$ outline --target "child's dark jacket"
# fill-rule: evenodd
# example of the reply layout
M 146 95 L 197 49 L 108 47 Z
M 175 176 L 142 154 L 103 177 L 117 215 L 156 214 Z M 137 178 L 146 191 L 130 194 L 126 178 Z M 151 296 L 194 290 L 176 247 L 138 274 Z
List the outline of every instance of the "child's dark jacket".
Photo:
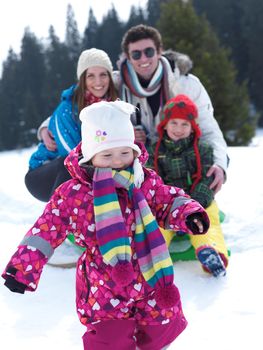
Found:
M 206 209 L 211 203 L 214 197 L 214 193 L 209 187 L 213 180 L 213 177 L 207 177 L 206 174 L 210 167 L 214 164 L 213 157 L 213 150 L 206 142 L 199 141 L 198 146 L 202 167 L 202 178 L 191 192 L 191 185 L 193 182 L 193 174 L 195 174 L 197 169 L 196 157 L 194 152 L 193 143 L 193 136 L 191 135 L 187 138 L 175 142 L 168 138 L 167 134 L 165 133 L 160 145 L 158 156 L 158 173 L 166 184 L 181 188 Z M 153 167 L 153 161 L 155 146 L 155 144 L 150 151 L 150 158 L 148 162 L 149 167 Z
M 92 178 L 84 168 L 79 166 L 78 162 L 81 156 L 81 149 L 79 144 L 69 155 L 65 161 L 73 179 L 64 183 L 57 189 L 41 215 L 23 239 L 7 266 L 2 276 L 6 280 L 10 279 L 25 285 L 25 289 L 29 291 L 36 290 L 44 266 L 53 252 L 65 239 L 68 233 L 73 233 L 78 245 L 87 248 L 79 259 L 76 274 L 76 305 L 79 318 L 83 324 L 112 319 L 135 319 L 141 324 L 160 324 L 176 318 L 182 313 L 181 303 L 170 309 L 162 310 L 157 306 L 152 294 L 153 290 L 145 281 L 140 271 L 134 248 L 135 220 L 131 201 L 126 190 L 122 188 L 116 188 L 122 213 L 131 242 L 132 253 L 132 262 L 135 273 L 135 281 L 125 288 L 118 287 L 111 278 L 111 271 L 112 267 L 104 262 L 98 246 L 95 229 L 92 182 Z M 160 226 L 174 230 L 179 230 L 192 233 L 185 224 L 186 217 L 192 213 L 200 213 L 208 228 L 209 220 L 206 213 L 200 204 L 189 198 L 181 189 L 164 185 L 161 179 L 154 171 L 145 169 L 145 180 L 141 187 L 143 193 Z M 139 159 L 145 161 L 145 153 Z

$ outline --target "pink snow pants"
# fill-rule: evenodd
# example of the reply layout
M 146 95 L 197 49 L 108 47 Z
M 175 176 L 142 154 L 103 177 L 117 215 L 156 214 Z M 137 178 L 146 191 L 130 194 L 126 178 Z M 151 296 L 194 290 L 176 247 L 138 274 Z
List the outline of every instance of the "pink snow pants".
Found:
M 187 322 L 184 317 L 179 321 L 176 319 L 164 325 L 155 325 L 141 326 L 134 320 L 116 320 L 102 321 L 96 324 L 90 325 L 87 327 L 88 331 L 84 334 L 83 338 L 84 350 L 133 350 L 137 349 L 144 350 L 160 350 L 171 343 L 185 328 L 187 324 Z

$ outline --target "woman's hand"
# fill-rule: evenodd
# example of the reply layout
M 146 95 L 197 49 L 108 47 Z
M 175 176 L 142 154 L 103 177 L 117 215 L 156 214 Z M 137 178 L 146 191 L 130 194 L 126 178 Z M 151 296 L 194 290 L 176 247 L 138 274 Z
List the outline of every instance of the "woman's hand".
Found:
M 43 141 L 46 147 L 49 151 L 56 151 L 57 147 L 56 143 L 52 134 L 48 129 L 47 127 L 43 127 L 40 132 L 41 138 Z

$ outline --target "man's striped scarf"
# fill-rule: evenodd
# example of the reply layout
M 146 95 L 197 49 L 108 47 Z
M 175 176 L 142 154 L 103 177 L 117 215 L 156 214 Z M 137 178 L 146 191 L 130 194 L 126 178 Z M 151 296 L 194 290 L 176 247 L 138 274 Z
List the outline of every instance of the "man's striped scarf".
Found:
M 94 205 L 96 233 L 101 253 L 105 261 L 112 266 L 114 266 L 119 263 L 131 261 L 131 248 L 127 230 L 120 207 L 117 194 L 115 188 L 120 186 L 126 188 L 133 203 L 135 214 L 136 229 L 135 232 L 135 249 L 140 269 L 146 282 L 153 288 L 158 287 L 165 287 L 173 284 L 173 266 L 165 241 L 161 232 L 142 191 L 134 186 L 134 177 L 132 168 L 120 171 L 116 171 L 109 168 L 96 168 L 93 177 Z
M 143 97 L 148 98 L 146 97 L 153 96 L 161 87 L 162 91 L 162 101 L 164 105 L 169 98 L 169 87 L 168 80 L 169 62 L 163 57 L 159 58 L 159 63 L 156 70 L 147 87 L 146 88 L 142 87 L 140 82 L 138 76 L 129 60 L 125 59 L 121 64 L 120 71 L 122 83 L 120 86 L 120 97 L 124 100 L 128 102 L 132 98 L 128 98 L 127 94 L 131 93 L 131 94 L 141 98 Z

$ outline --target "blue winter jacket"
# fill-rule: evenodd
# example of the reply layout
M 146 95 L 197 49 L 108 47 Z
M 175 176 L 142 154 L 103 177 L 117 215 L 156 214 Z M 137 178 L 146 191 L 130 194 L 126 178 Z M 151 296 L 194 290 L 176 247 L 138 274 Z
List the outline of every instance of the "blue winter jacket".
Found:
M 30 158 L 29 163 L 29 168 L 34 169 L 42 165 L 46 162 L 56 158 L 60 156 L 64 157 L 79 143 L 81 139 L 80 122 L 78 116 L 78 111 L 77 106 L 74 106 L 74 113 L 73 108 L 72 100 L 76 85 L 72 85 L 69 89 L 64 90 L 61 95 L 61 101 L 60 103 L 52 115 L 50 119 L 49 125 L 49 129 L 53 135 L 57 146 L 57 150 L 53 152 L 48 150 L 42 141 L 39 145 L 37 149 Z

